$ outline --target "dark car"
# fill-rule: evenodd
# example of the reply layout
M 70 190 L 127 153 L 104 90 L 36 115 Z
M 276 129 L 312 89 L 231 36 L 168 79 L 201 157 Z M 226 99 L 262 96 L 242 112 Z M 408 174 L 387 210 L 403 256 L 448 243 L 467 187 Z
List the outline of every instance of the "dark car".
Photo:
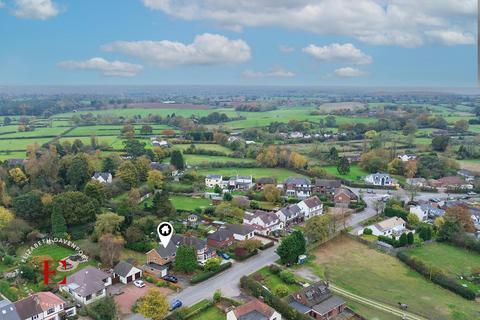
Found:
M 182 302 L 179 300 L 175 299 L 173 300 L 172 301 L 170 307 L 170 311 L 172 311 L 181 307 L 182 306 Z
M 169 282 L 176 283 L 178 282 L 178 280 L 175 276 L 169 275 L 167 275 L 163 277 L 164 280 Z

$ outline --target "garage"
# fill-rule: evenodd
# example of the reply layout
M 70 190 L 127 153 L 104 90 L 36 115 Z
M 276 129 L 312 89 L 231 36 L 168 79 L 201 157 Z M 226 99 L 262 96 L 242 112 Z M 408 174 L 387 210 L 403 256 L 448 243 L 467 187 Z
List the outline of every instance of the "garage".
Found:
M 114 279 L 118 278 L 120 282 L 125 284 L 130 283 L 142 277 L 142 270 L 136 267 L 131 263 L 124 261 L 120 261 L 115 267 L 113 271 Z

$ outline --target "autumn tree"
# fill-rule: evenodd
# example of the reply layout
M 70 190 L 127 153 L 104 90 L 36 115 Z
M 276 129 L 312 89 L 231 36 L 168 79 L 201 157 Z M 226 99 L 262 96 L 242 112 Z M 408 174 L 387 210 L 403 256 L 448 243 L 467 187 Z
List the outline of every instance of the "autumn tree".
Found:
M 469 125 L 468 121 L 464 119 L 463 119 L 456 121 L 454 124 L 454 128 L 458 131 L 464 132 L 468 131 Z
M 318 215 L 320 216 L 315 216 L 307 220 L 305 224 L 305 233 L 307 240 L 311 243 L 322 242 L 328 239 L 332 231 L 333 217 L 329 215 Z
M 414 178 L 417 172 L 417 162 L 413 160 L 414 161 L 409 161 L 406 163 L 404 172 L 406 177 L 409 178 Z
M 95 223 L 94 232 L 97 238 L 98 238 L 105 234 L 111 234 L 115 235 L 119 234 L 120 230 L 120 226 L 121 226 L 125 218 L 116 214 L 111 212 L 109 212 L 98 215 Z
M 450 219 L 458 222 L 464 231 L 470 233 L 475 231 L 475 227 L 470 214 L 468 208 L 467 208 L 463 206 L 453 206 L 448 208 L 447 207 L 445 214 L 445 219 L 448 220 Z
M 129 160 L 127 160 L 122 163 L 118 169 L 117 176 L 121 178 L 130 188 L 137 186 L 139 181 L 139 177 L 137 169 L 133 162 Z
M 150 165 L 151 161 L 146 156 L 142 156 L 138 158 L 134 161 L 137 170 L 138 178 L 141 182 L 147 181 L 149 171 L 151 170 Z
M 282 193 L 280 189 L 278 189 L 275 185 L 271 184 L 266 184 L 263 191 L 263 194 L 266 200 L 273 203 L 276 203 L 280 201 L 282 197 Z
M 103 264 L 107 266 L 112 267 L 115 263 L 119 261 L 120 255 L 123 248 L 124 242 L 123 238 L 120 236 L 115 236 L 111 234 L 105 234 L 100 237 L 99 241 L 100 253 L 100 258 Z
M 98 205 L 102 206 L 107 198 L 105 185 L 95 180 L 91 180 L 93 181 L 90 181 L 85 185 L 84 192 L 88 197 L 97 201 Z
M 21 168 L 16 167 L 9 170 L 9 175 L 13 182 L 20 187 L 24 185 L 28 182 L 28 178 Z
M 6 227 L 14 218 L 14 216 L 12 212 L 6 208 L 2 206 L 0 206 L 0 230 Z
M 69 192 L 60 193 L 54 196 L 49 208 L 52 214 L 56 211 L 62 214 L 65 219 L 68 226 L 76 225 L 91 222 L 95 220 L 95 215 L 99 213 L 101 208 L 99 207 L 97 202 L 91 199 L 82 192 L 74 191 L 67 191 Z
M 137 311 L 145 317 L 154 320 L 162 320 L 167 315 L 169 308 L 169 303 L 165 295 L 163 295 L 159 290 L 151 288 L 139 301 L 138 304 Z

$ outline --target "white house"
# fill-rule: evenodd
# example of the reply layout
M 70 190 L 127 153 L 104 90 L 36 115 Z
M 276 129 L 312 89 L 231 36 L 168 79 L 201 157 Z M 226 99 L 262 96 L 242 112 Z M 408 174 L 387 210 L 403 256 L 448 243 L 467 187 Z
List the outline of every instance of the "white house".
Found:
M 305 220 L 315 216 L 320 215 L 323 213 L 323 205 L 319 198 L 317 196 L 313 196 L 313 197 L 308 198 L 298 203 L 297 204 L 297 205 L 303 213 Z
M 376 236 L 386 236 L 398 238 L 402 234 L 407 231 L 406 226 L 406 222 L 402 218 L 396 217 L 391 218 L 387 219 L 373 225 L 366 227 L 372 230 L 372 234 Z M 359 235 L 363 234 L 363 230 L 360 230 Z
M 107 172 L 95 172 L 93 176 L 92 175 L 92 180 L 99 181 L 97 182 L 109 184 L 112 183 L 113 178 L 111 173 Z
M 234 308 L 227 312 L 226 320 L 281 320 L 282 318 L 281 314 L 277 312 L 277 311 L 258 299 L 255 298 L 244 304 Z
M 411 161 L 416 159 L 418 157 L 414 154 L 402 154 L 397 156 L 401 161 L 402 159 L 402 162 L 406 162 Z
M 278 230 L 282 230 L 285 224 L 283 223 L 275 213 L 259 210 L 257 210 L 253 213 L 249 212 L 245 212 L 243 220 L 244 224 L 254 227 L 256 233 L 263 235 L 268 235 L 273 232 Z
M 439 208 L 434 207 L 429 204 L 421 204 L 419 205 L 410 207 L 409 212 L 416 215 L 419 219 L 419 220 L 423 222 L 427 220 L 429 219 L 427 218 L 434 218 L 442 215 L 446 212 L 445 211 Z
M 368 184 L 372 184 L 376 186 L 394 186 L 395 184 L 394 178 L 393 180 L 390 175 L 385 173 L 374 173 L 376 174 L 371 174 L 365 177 L 365 182 Z
M 301 222 L 304 218 L 304 214 L 300 207 L 299 208 L 298 204 L 294 204 L 285 207 L 276 212 L 275 213 L 282 222 L 286 225 L 292 224 L 293 223 L 297 223 Z
M 286 196 L 292 196 L 303 199 L 309 197 L 312 191 L 312 185 L 309 179 L 302 177 L 288 177 L 283 184 L 283 188 L 285 191 Z
M 255 228 L 252 226 L 244 224 L 227 224 L 226 227 L 229 231 L 233 233 L 233 239 L 237 241 L 241 241 L 248 240 L 253 238 L 255 234 Z
M 110 275 L 92 266 L 89 266 L 67 277 L 67 281 L 66 285 L 61 286 L 60 290 L 66 292 L 74 298 L 78 302 L 86 305 L 105 297 L 107 293 L 105 289 L 113 283 Z
M 205 179 L 205 186 L 209 188 L 214 188 L 216 185 L 221 186 L 222 184 L 222 179 L 223 179 L 222 175 L 214 174 L 208 174 Z
M 114 267 L 113 272 L 113 278 L 118 280 L 122 283 L 126 284 L 134 281 L 141 278 L 143 273 L 142 269 L 137 268 L 131 264 L 125 261 L 121 261 Z
M 15 308 L 20 320 L 58 320 L 63 319 L 62 315 L 72 316 L 76 315 L 76 310 L 75 306 L 68 307 L 65 301 L 51 292 L 38 292 L 23 299 L 15 302 Z M 0 313 L 0 319 L 14 319 L 7 317 L 3 318 Z

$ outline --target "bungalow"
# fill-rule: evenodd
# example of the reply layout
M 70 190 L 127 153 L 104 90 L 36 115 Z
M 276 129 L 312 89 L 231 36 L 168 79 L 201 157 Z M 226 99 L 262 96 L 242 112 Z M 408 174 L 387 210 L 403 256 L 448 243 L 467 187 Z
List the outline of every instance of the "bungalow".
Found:
M 282 230 L 285 224 L 279 218 L 275 213 L 259 210 L 257 210 L 253 213 L 249 212 L 245 212 L 243 222 L 246 225 L 253 227 L 256 233 L 263 235 L 268 235 L 278 230 Z
M 346 302 L 338 296 L 333 295 L 329 288 L 329 284 L 325 282 L 317 282 L 299 291 L 294 293 L 287 298 L 288 304 L 302 314 L 307 314 L 311 317 L 319 320 L 342 319 L 349 319 L 352 317 L 342 315 L 346 314 Z
M 226 228 L 222 227 L 221 227 L 214 232 L 207 235 L 207 245 L 214 248 L 219 249 L 223 249 L 228 247 L 232 245 L 234 241 L 234 237 L 232 232 Z
M 389 174 L 383 173 L 374 173 L 376 174 L 371 174 L 365 177 L 365 182 L 368 184 L 372 184 L 376 186 L 393 186 L 395 185 L 395 181 L 391 178 Z
M 334 197 L 334 202 L 336 206 L 344 206 L 348 207 L 348 205 L 352 202 L 356 202 L 358 201 L 358 197 L 354 192 L 347 188 L 339 188 L 335 190 Z
M 114 267 L 113 272 L 113 282 L 119 281 L 120 282 L 124 284 L 126 284 L 134 281 L 141 278 L 143 273 L 141 269 L 135 267 L 135 266 L 128 262 L 124 261 L 121 261 Z
M 93 180 L 97 181 L 101 183 L 105 183 L 109 184 L 112 183 L 113 178 L 111 173 L 107 172 L 95 172 L 93 176 L 92 175 L 92 180 Z
M 4 300 L 0 300 L 0 318 L 3 320 L 21 320 L 17 311 L 14 304 L 8 300 L 6 299 L 2 299 Z
M 341 181 L 339 180 L 319 179 L 315 179 L 315 184 L 313 188 L 313 192 L 325 195 L 333 195 L 333 194 L 336 189 L 341 187 Z
M 397 238 L 402 234 L 407 231 L 406 226 L 406 222 L 402 218 L 396 217 L 392 217 L 382 221 L 373 225 L 366 227 L 372 230 L 372 234 L 376 236 L 391 236 Z M 360 234 L 364 233 L 361 229 Z
M 255 298 L 244 304 L 234 308 L 227 312 L 226 320 L 282 320 L 281 314 L 277 312 L 277 311 L 258 299 Z
M 456 188 L 465 189 L 472 189 L 473 185 L 468 183 L 464 180 L 458 176 L 447 176 L 436 180 L 432 180 L 430 181 L 430 185 L 437 188 L 449 188 L 458 189 Z
M 261 178 L 257 178 L 255 182 L 257 192 L 258 191 L 263 190 L 266 185 L 276 185 L 276 181 L 275 178 L 265 177 Z
M 409 212 L 416 215 L 419 219 L 419 220 L 423 222 L 429 219 L 433 219 L 439 216 L 442 216 L 445 212 L 445 211 L 439 208 L 433 206 L 427 203 L 423 204 L 422 204 L 415 206 L 410 207 Z
M 411 161 L 416 159 L 418 157 L 414 154 L 402 154 L 397 156 L 401 161 L 402 159 L 402 162 L 406 162 Z
M 297 204 L 293 204 L 288 206 L 281 209 L 275 213 L 282 222 L 287 226 L 287 225 L 301 222 L 304 218 L 304 215 L 301 209 Z
M 251 176 L 241 176 L 237 175 L 234 179 L 234 185 L 235 189 L 246 190 L 247 190 L 253 187 L 253 177 Z
M 85 305 L 93 302 L 106 296 L 106 288 L 113 284 L 110 275 L 92 266 L 89 266 L 67 277 L 66 285 L 61 286 L 60 290 L 65 292 L 72 296 L 76 301 Z
M 216 174 L 208 174 L 205 179 L 205 186 L 208 188 L 214 188 L 216 185 L 221 186 L 222 184 L 222 179 L 223 179 L 222 175 Z
M 300 198 L 306 198 L 310 196 L 312 187 L 311 183 L 308 178 L 300 177 L 288 177 L 283 184 L 283 188 L 285 191 L 286 196 L 290 196 Z
M 232 232 L 234 240 L 238 241 L 242 241 L 252 239 L 254 236 L 255 228 L 251 226 L 247 225 L 237 224 L 228 224 L 224 226 L 228 229 L 228 230 Z
M 15 308 L 18 315 L 17 319 L 26 320 L 42 319 L 49 320 L 57 320 L 76 315 L 76 306 L 67 306 L 65 301 L 51 292 L 38 292 L 23 299 L 15 302 Z M 16 319 L 14 318 L 4 318 L 1 314 L 0 319 Z
M 302 212 L 305 219 L 306 220 L 310 218 L 315 216 L 320 215 L 323 213 L 323 205 L 319 198 L 317 196 L 313 196 L 313 197 L 308 198 L 298 203 L 297 205 L 300 209 Z

